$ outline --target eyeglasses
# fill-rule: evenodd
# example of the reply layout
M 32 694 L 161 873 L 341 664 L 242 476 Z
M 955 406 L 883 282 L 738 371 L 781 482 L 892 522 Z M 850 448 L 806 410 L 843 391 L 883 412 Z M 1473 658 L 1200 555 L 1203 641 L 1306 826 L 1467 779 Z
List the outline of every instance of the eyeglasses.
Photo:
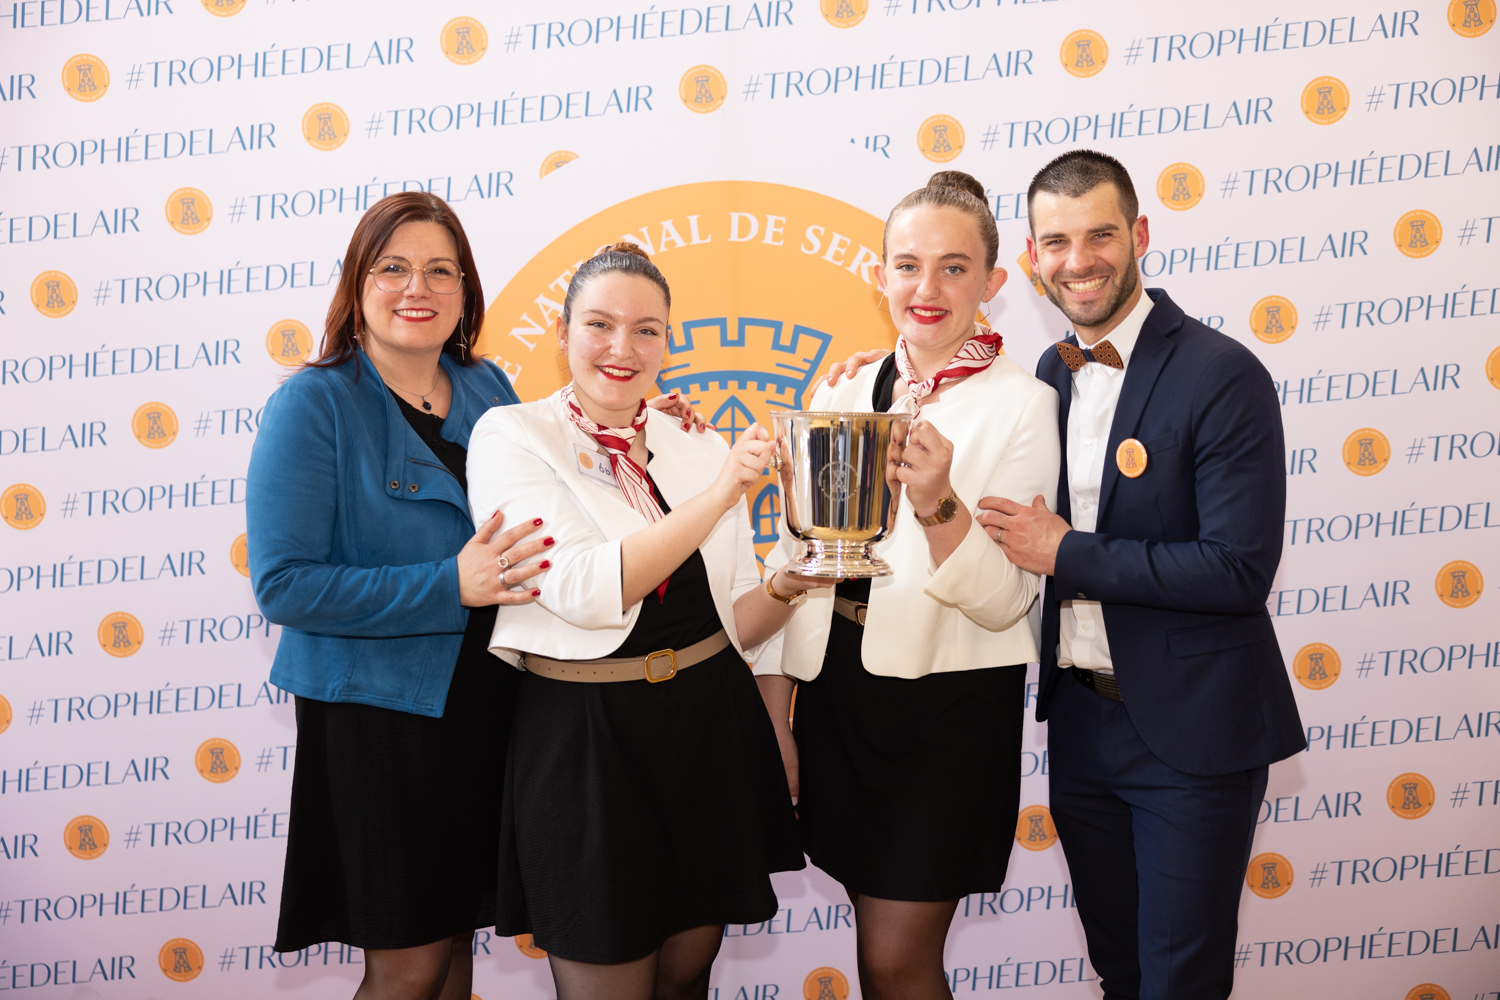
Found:
M 369 271 L 378 289 L 389 292 L 403 292 L 411 282 L 413 274 L 419 271 L 423 273 L 425 283 L 430 291 L 437 294 L 450 294 L 459 291 L 463 274 L 456 261 L 439 259 L 430 261 L 426 267 L 414 267 L 409 261 L 399 257 L 381 257 Z

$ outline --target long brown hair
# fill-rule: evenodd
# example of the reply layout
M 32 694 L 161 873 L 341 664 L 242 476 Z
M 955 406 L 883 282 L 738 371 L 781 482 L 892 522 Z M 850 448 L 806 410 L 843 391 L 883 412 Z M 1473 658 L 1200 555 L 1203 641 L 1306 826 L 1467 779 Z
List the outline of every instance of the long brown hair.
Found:
M 358 222 L 343 260 L 343 270 L 328 311 L 319 356 L 306 362 L 307 367 L 333 367 L 347 362 L 354 358 L 364 326 L 362 304 L 364 283 L 370 269 L 388 245 L 398 227 L 409 222 L 433 222 L 446 228 L 455 242 L 463 283 L 464 307 L 459 324 L 442 349 L 461 364 L 470 365 L 477 361 L 473 349 L 484 313 L 484 299 L 480 279 L 464 229 L 453 210 L 440 198 L 427 192 L 406 192 L 390 195 L 375 203 Z

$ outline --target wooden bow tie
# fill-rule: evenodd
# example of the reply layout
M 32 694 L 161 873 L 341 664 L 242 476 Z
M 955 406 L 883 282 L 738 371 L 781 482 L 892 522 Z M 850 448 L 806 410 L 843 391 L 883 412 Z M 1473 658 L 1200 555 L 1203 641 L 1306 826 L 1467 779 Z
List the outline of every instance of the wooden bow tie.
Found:
M 1113 345 L 1107 341 L 1103 341 L 1093 349 L 1082 349 L 1065 342 L 1057 342 L 1056 348 L 1062 360 L 1072 372 L 1078 372 L 1086 363 L 1094 362 L 1123 371 L 1123 361 Z

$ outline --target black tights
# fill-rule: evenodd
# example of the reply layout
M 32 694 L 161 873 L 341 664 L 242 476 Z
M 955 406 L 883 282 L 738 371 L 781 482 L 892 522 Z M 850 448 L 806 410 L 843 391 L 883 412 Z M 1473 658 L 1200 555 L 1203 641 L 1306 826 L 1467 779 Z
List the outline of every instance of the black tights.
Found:
M 472 984 L 472 931 L 425 945 L 398 949 L 367 949 L 364 956 L 365 974 L 353 1000 L 470 1000 Z
M 863 1000 L 953 1000 L 944 974 L 943 951 L 957 901 L 917 902 L 883 899 L 848 891 L 855 908 L 857 941 L 857 964 Z
M 631 962 L 616 964 L 598 964 L 572 961 L 548 955 L 559 1000 L 705 1000 L 711 969 L 723 938 L 723 925 L 705 925 L 672 935 L 652 954 Z

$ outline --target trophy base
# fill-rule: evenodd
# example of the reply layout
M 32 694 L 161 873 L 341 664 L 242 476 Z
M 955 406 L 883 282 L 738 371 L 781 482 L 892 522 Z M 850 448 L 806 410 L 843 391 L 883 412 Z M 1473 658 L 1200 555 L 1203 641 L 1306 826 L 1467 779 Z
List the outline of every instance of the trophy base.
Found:
M 893 571 L 888 563 L 873 554 L 868 543 L 806 541 L 804 552 L 789 562 L 785 568 L 788 572 L 805 576 L 824 578 L 872 578 L 892 575 Z

